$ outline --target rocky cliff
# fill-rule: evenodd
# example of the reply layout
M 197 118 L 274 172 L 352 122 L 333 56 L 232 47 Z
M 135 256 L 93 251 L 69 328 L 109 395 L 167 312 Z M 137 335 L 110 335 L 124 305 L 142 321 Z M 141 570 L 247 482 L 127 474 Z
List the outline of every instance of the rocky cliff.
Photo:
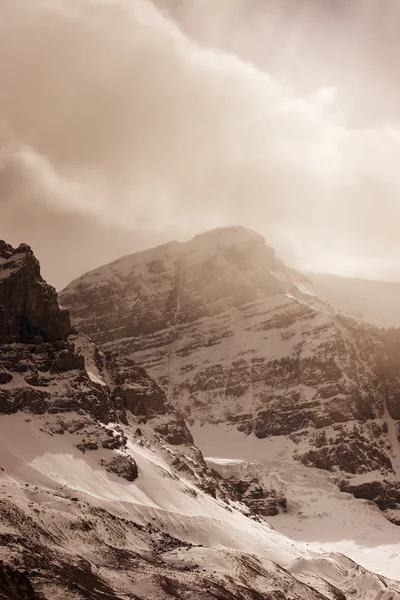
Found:
M 237 427 L 243 434 L 262 438 L 285 435 L 295 443 L 294 457 L 305 464 L 343 474 L 342 488 L 374 501 L 395 522 L 400 523 L 400 452 L 398 436 L 400 414 L 398 333 L 386 331 L 335 313 L 331 306 L 314 294 L 308 278 L 282 265 L 260 235 L 238 227 L 215 230 L 201 235 L 186 243 L 172 243 L 126 257 L 84 275 L 61 292 L 61 303 L 71 311 L 73 323 L 105 348 L 112 349 L 132 358 L 149 372 L 166 391 L 169 401 L 181 410 L 190 423 L 217 423 Z M 358 484 L 369 473 L 374 481 L 372 487 Z
M 71 331 L 70 319 L 67 312 L 59 308 L 56 291 L 41 278 L 39 264 L 30 247 L 24 243 L 15 249 L 10 245 L 0 240 L 0 343 L 9 342 L 52 342 L 64 339 Z

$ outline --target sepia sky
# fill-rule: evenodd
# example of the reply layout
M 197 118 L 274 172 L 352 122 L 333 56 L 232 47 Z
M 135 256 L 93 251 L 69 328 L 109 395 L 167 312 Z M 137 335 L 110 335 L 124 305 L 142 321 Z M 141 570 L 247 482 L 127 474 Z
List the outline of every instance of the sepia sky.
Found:
M 29 242 L 41 261 L 44 276 L 58 289 L 83 272 L 128 253 L 174 239 L 186 239 L 203 230 L 218 226 L 240 224 L 259 231 L 289 265 L 302 269 L 400 281 L 400 36 L 400 2 L 391 0 L 163 0 L 0 0 L 0 237 L 12 243 Z

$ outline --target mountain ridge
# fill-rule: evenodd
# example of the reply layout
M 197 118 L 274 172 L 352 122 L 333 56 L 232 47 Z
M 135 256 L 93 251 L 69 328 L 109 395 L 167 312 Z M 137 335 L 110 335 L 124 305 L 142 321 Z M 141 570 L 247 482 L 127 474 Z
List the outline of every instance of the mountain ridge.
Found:
M 352 278 L 320 273 L 305 272 L 304 275 L 308 278 L 310 286 L 314 293 L 323 297 L 337 312 L 360 321 L 364 321 L 379 327 L 400 327 L 400 282 L 380 281 L 362 278 Z

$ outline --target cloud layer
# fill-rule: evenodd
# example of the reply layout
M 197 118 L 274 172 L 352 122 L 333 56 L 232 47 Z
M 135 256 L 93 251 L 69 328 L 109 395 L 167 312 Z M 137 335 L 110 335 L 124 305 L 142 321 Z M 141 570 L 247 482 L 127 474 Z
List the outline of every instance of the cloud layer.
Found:
M 276 73 L 231 47 L 214 49 L 198 36 L 188 36 L 185 20 L 178 21 L 148 0 L 13 0 L 0 8 L 0 236 L 15 243 L 24 239 L 38 250 L 47 277 L 58 287 L 87 269 L 125 253 L 176 237 L 183 239 L 210 227 L 239 223 L 260 231 L 283 258 L 299 268 L 400 279 L 400 245 L 398 233 L 400 178 L 400 129 L 394 120 L 381 122 L 375 118 L 356 126 L 343 105 L 336 83 L 301 92 Z M 207 20 L 222 27 L 220 15 L 210 5 Z M 239 30 L 240 23 L 232 19 L 232 30 Z M 174 10 L 173 2 L 163 6 Z

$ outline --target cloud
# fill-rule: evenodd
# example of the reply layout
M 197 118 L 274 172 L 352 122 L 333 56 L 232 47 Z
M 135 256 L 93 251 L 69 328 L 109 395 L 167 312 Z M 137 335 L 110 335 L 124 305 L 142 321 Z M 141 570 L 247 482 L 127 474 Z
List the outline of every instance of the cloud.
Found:
M 173 237 L 184 239 L 208 227 L 240 223 L 262 232 L 283 258 L 299 267 L 323 267 L 315 256 L 325 256 L 330 270 L 344 271 L 344 257 L 349 256 L 348 272 L 379 275 L 380 269 L 400 278 L 393 256 L 400 251 L 396 225 L 399 215 L 400 169 L 400 129 L 396 123 L 368 124 L 360 128 L 351 124 L 333 83 L 302 94 L 288 83 L 234 54 L 207 47 L 187 36 L 178 24 L 148 0 L 15 0 L 2 6 L 0 24 L 0 208 L 5 229 L 0 235 L 13 240 L 23 235 L 40 241 L 41 257 L 53 281 L 67 284 L 66 278 L 121 254 Z M 81 263 L 60 276 L 59 266 L 67 265 L 74 244 L 84 253 Z M 62 228 L 65 241 L 63 253 L 55 261 L 51 246 Z M 30 234 L 25 221 L 33 213 L 41 234 Z M 76 244 L 86 231 L 91 244 Z

